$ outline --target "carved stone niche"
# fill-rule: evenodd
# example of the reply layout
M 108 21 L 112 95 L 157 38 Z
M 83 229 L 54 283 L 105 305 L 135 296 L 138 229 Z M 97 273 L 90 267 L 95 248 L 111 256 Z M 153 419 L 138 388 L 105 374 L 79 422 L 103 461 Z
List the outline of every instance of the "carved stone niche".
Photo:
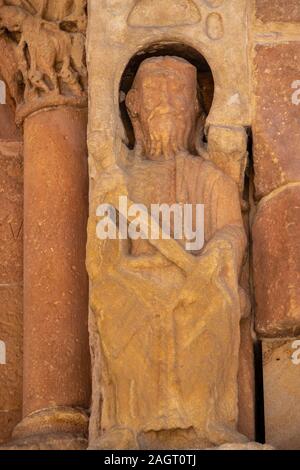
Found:
M 250 125 L 250 112 L 249 99 L 250 81 L 247 50 L 247 29 L 246 25 L 249 4 L 246 0 L 218 1 L 190 0 L 176 0 L 162 12 L 159 5 L 147 0 L 107 0 L 89 0 L 89 34 L 88 43 L 89 65 L 89 86 L 91 115 L 89 132 L 91 141 L 95 142 L 97 149 L 101 148 L 102 162 L 107 154 L 118 154 L 122 153 L 123 126 L 120 120 L 118 105 L 121 77 L 132 57 L 140 54 L 146 56 L 151 48 L 168 44 L 184 45 L 197 51 L 205 57 L 212 72 L 215 86 L 213 103 L 206 121 L 206 130 L 210 151 L 211 158 L 240 185 L 241 192 L 243 185 L 247 146 L 245 128 Z M 102 164 L 96 156 L 95 161 L 101 170 Z M 179 52 L 175 47 L 173 54 Z
M 248 439 L 238 432 L 238 377 L 241 320 L 249 311 L 246 295 L 239 282 L 246 248 L 246 240 L 241 212 L 241 198 L 247 153 L 247 140 L 245 127 L 249 125 L 249 81 L 246 54 L 246 29 L 240 20 L 246 16 L 246 1 L 223 2 L 178 0 L 172 2 L 172 10 L 163 12 L 150 1 L 91 0 L 88 42 L 89 88 L 90 217 L 87 262 L 91 283 L 90 306 L 90 331 L 93 367 L 93 400 L 90 424 L 90 447 L 103 449 L 204 448 L 230 443 L 243 443 Z M 117 206 L 118 197 L 122 195 L 139 204 L 202 202 L 206 206 L 208 223 L 204 249 L 191 255 L 176 239 L 153 241 L 101 240 L 96 236 L 98 206 L 103 202 Z M 235 31 L 235 43 L 229 33 Z
M 5 39 L 11 49 L 11 80 L 15 80 L 15 86 L 18 90 L 17 111 L 17 121 L 20 122 L 30 114 L 46 107 L 64 105 L 87 106 L 87 76 L 85 60 L 85 48 L 86 10 L 87 0 L 0 0 L 0 38 Z

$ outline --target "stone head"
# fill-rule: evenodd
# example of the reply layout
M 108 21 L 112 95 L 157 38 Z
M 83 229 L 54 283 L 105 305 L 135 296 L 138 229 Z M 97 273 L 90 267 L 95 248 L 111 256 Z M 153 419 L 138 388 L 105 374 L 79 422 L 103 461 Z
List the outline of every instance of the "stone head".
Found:
M 177 153 L 181 151 L 194 151 L 195 133 L 199 111 L 199 105 L 197 97 L 197 71 L 194 66 L 182 58 L 166 56 L 164 57 L 156 57 L 145 60 L 140 66 L 131 89 L 126 97 L 126 103 L 134 128 L 137 146 L 137 150 L 151 160 L 170 159 Z

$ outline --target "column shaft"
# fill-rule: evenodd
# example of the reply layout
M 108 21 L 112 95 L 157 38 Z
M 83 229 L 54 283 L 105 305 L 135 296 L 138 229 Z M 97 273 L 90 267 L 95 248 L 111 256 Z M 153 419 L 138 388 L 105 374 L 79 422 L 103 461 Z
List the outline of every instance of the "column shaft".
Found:
M 24 179 L 25 192 L 24 217 L 24 371 L 23 410 L 24 418 L 37 411 L 57 407 L 88 408 L 90 396 L 90 363 L 88 341 L 88 281 L 85 265 L 87 216 L 88 212 L 88 179 L 86 137 L 87 114 L 85 110 L 72 107 L 61 107 L 50 110 L 44 110 L 27 118 L 24 124 L 24 158 L 25 162 Z

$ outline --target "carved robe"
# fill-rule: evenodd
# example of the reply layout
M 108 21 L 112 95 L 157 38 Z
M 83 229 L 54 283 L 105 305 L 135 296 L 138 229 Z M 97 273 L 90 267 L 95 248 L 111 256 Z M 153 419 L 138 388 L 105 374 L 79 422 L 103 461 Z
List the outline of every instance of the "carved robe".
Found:
M 100 335 L 102 360 L 101 367 L 102 408 L 101 413 L 101 427 L 103 432 L 118 427 L 124 427 L 134 432 L 141 447 L 148 448 L 157 443 L 147 441 L 147 437 L 170 431 L 169 436 L 181 435 L 173 444 L 164 436 L 164 446 L 204 448 L 211 445 L 238 441 L 240 437 L 236 431 L 237 413 L 237 387 L 238 357 L 240 340 L 239 325 L 242 314 L 239 291 L 239 273 L 245 247 L 245 237 L 241 215 L 239 196 L 235 183 L 210 163 L 201 158 L 182 154 L 173 161 L 162 162 L 138 161 L 129 173 L 129 195 L 135 203 L 185 203 L 205 205 L 205 247 L 195 258 L 195 268 L 187 273 L 152 248 L 143 257 L 144 247 L 136 245 L 130 256 L 117 252 L 118 241 L 106 241 L 102 254 L 102 277 L 93 290 L 92 307 L 95 311 Z

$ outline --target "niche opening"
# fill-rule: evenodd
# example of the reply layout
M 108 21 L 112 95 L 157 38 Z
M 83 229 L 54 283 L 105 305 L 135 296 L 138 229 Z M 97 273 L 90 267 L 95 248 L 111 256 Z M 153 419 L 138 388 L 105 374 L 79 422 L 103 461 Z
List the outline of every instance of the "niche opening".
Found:
M 136 53 L 129 62 L 122 76 L 119 93 L 119 101 L 121 118 L 124 126 L 127 139 L 126 145 L 133 150 L 135 143 L 135 138 L 131 122 L 126 108 L 125 99 L 127 94 L 131 88 L 138 69 L 141 63 L 146 59 L 152 57 L 165 56 L 167 55 L 181 57 L 188 61 L 196 67 L 198 72 L 198 99 L 204 113 L 207 117 L 213 102 L 214 92 L 214 81 L 211 69 L 205 58 L 195 49 L 187 45 L 175 43 L 162 43 L 156 44 Z

